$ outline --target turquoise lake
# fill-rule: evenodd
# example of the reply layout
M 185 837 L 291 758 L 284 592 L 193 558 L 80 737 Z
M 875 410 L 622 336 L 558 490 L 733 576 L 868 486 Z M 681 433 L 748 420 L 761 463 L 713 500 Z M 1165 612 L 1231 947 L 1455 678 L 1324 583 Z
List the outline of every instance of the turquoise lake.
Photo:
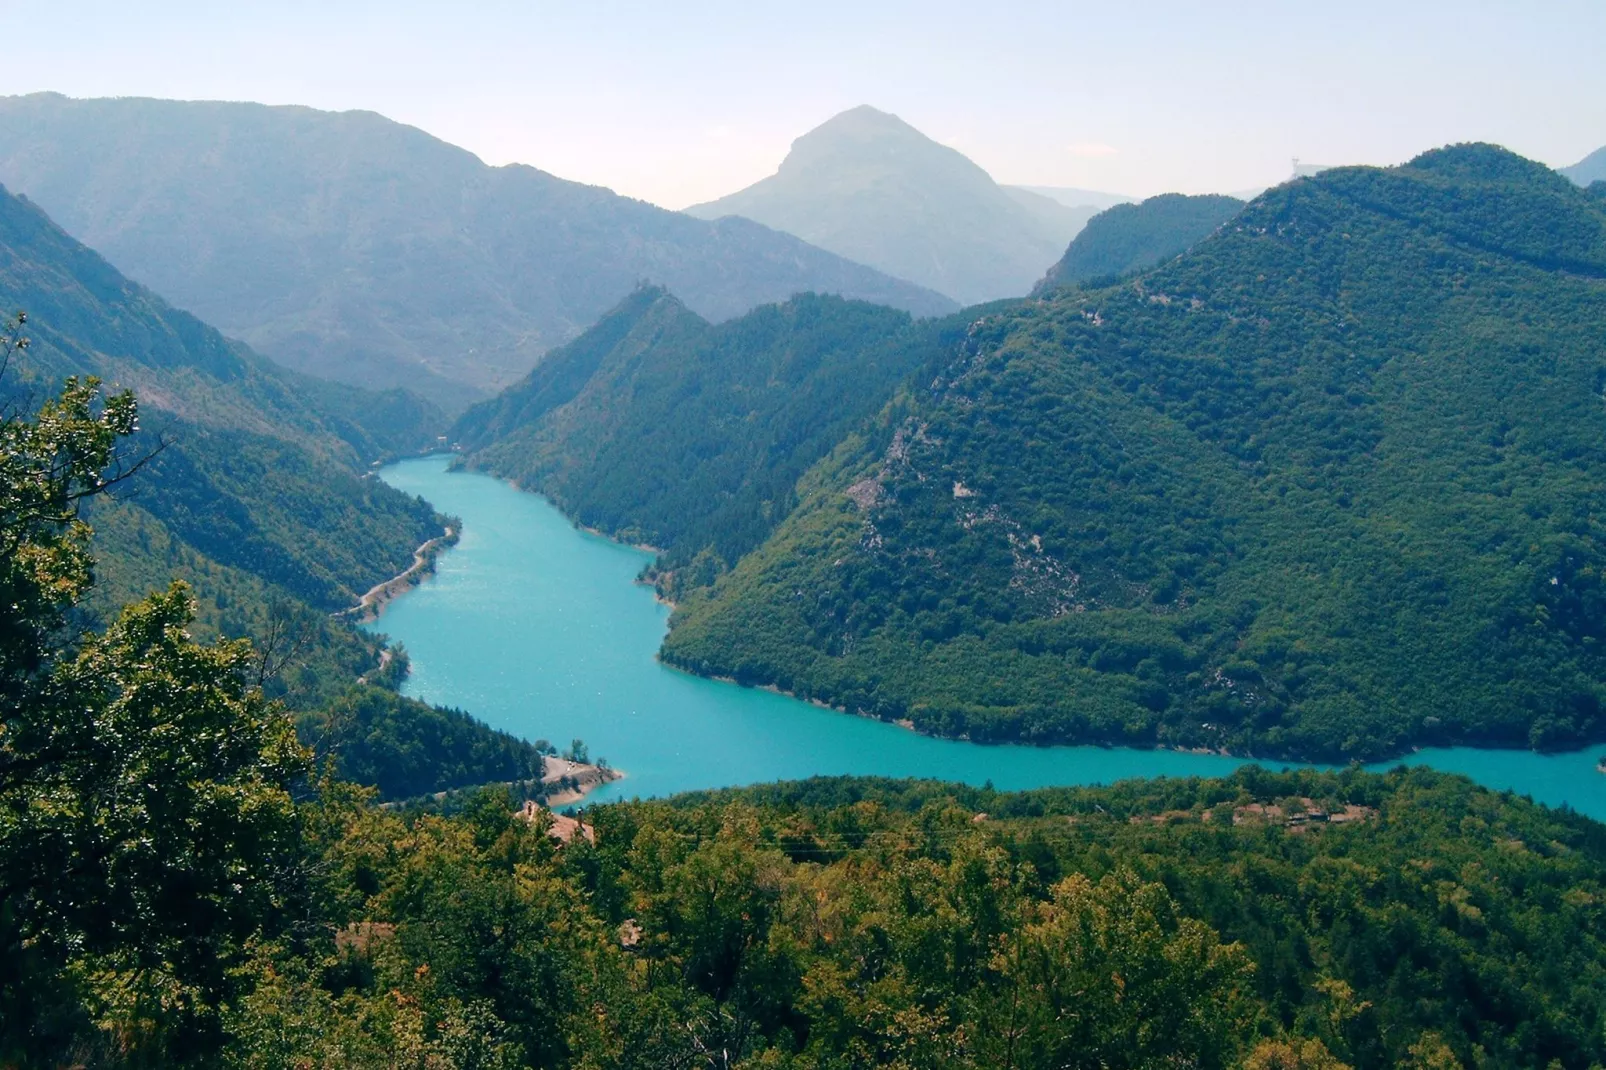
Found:
M 667 626 L 668 610 L 634 579 L 652 555 L 579 531 L 550 503 L 484 474 L 448 471 L 450 457 L 430 456 L 389 465 L 378 474 L 385 482 L 463 520 L 461 541 L 438 561 L 435 575 L 390 605 L 373 628 L 405 646 L 413 669 L 403 691 L 413 697 L 466 710 L 493 726 L 529 739 L 549 739 L 561 749 L 577 738 L 627 776 L 589 796 L 590 801 L 838 774 L 929 777 L 1011 789 L 1105 783 L 1137 776 L 1220 776 L 1246 763 L 1240 759 L 1166 751 L 1084 746 L 1044 747 L 983 745 L 927 738 L 901 728 L 825 709 L 772 693 L 694 677 L 665 667 L 654 658 Z M 1594 769 L 1606 747 L 1559 755 L 1466 748 L 1424 750 L 1401 760 L 1465 774 L 1482 783 L 1606 819 L 1606 777 Z

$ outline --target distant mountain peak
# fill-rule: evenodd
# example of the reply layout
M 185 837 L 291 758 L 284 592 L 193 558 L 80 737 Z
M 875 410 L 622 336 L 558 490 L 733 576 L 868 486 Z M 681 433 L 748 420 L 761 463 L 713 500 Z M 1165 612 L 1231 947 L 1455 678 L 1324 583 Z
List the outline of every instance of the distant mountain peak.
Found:
M 1580 186 L 1588 187 L 1595 182 L 1606 179 L 1606 146 L 1594 151 L 1572 166 L 1561 169 L 1559 172 Z
M 925 135 L 893 113 L 882 111 L 866 103 L 839 113 L 818 126 L 802 137 L 806 137 L 828 131 L 841 132 L 905 133 L 924 139 Z
M 520 378 L 547 350 L 576 336 L 645 277 L 668 285 L 698 314 L 720 320 L 803 291 L 838 292 L 927 314 L 951 312 L 951 300 L 747 221 L 711 224 L 524 166 L 488 167 L 473 154 L 374 113 L 232 103 L 139 99 L 78 100 L 48 95 L 0 98 L 0 180 L 35 199 L 69 232 L 162 295 L 289 367 L 373 388 L 407 385 L 454 409 Z
M 971 304 L 1025 293 L 1092 213 L 1085 208 L 1069 207 L 1051 198 L 999 186 L 985 170 L 957 150 L 933 140 L 898 116 L 863 104 L 834 116 L 796 139 L 774 175 L 726 197 L 685 210 L 705 220 L 734 214 L 786 232 L 843 256 Z
M 778 170 L 781 175 L 823 167 L 889 165 L 906 169 L 941 170 L 951 179 L 991 186 L 993 181 L 985 171 L 958 151 L 933 140 L 897 116 L 865 104 L 835 116 L 794 140 L 789 153 Z
M 871 144 L 899 140 L 933 145 L 938 144 L 896 114 L 885 112 L 868 105 L 860 105 L 832 117 L 794 140 L 792 148 L 819 143 L 848 143 Z

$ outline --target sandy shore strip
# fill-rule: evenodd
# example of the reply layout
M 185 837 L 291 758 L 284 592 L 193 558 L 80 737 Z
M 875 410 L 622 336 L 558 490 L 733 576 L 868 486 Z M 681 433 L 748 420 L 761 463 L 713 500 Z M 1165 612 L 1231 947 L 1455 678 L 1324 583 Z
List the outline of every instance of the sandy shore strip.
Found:
M 544 814 L 549 835 L 563 843 L 570 843 L 577 835 L 595 844 L 595 833 L 591 826 L 584 824 L 576 817 L 556 812 L 553 808 L 577 802 L 596 787 L 623 778 L 624 774 L 609 767 L 575 762 L 557 757 L 546 757 L 542 783 L 547 792 L 544 799 L 527 799 L 518 815 L 529 822 Z
M 623 778 L 624 773 L 610 767 L 580 763 L 549 756 L 544 759 L 543 785 L 547 788 L 546 803 L 548 807 L 565 806 L 579 801 L 592 791 L 603 785 Z
M 425 542 L 415 550 L 413 563 L 403 572 L 376 585 L 363 595 L 357 605 L 335 615 L 361 623 L 367 623 L 377 619 L 389 602 L 412 588 L 432 569 L 439 554 L 457 541 L 458 530 L 448 526 L 443 534 Z

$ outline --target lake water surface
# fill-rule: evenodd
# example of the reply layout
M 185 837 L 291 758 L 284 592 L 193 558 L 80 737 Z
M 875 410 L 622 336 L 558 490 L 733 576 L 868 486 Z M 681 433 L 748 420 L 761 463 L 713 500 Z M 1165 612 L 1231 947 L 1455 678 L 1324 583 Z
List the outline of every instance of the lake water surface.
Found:
M 694 677 L 665 667 L 654 658 L 667 626 L 668 610 L 634 579 L 652 555 L 579 531 L 547 501 L 484 474 L 448 471 L 450 457 L 438 455 L 399 462 L 380 471 L 383 480 L 463 520 L 461 541 L 439 559 L 434 576 L 389 606 L 374 627 L 404 645 L 413 665 L 404 693 L 432 703 L 462 708 L 497 728 L 566 748 L 574 737 L 628 776 L 588 797 L 597 800 L 836 774 L 930 777 L 1009 789 L 1105 783 L 1136 776 L 1221 776 L 1245 763 L 1240 759 L 1128 748 L 979 745 L 924 737 L 892 725 L 831 711 L 771 693 Z M 1606 777 L 1594 768 L 1605 747 L 1549 757 L 1528 752 L 1459 748 L 1422 751 L 1403 760 L 1467 774 L 1480 782 L 1606 819 Z

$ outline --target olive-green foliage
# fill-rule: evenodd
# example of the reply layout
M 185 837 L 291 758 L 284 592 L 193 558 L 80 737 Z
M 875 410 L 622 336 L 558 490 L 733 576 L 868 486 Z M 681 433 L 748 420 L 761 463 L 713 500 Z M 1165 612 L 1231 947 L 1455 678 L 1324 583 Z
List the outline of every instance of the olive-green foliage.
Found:
M 584 525 L 667 549 L 662 569 L 687 572 L 674 583 L 705 582 L 758 544 L 797 503 L 793 485 L 806 469 L 831 449 L 847 430 L 879 409 L 898 383 L 965 328 L 966 319 L 912 322 L 904 312 L 837 298 L 806 294 L 713 327 L 660 289 L 641 288 L 578 340 L 549 356 L 523 382 L 464 414 L 452 434 L 471 454 L 468 461 L 547 495 Z
M 217 1041 L 217 1009 L 237 983 L 228 973 L 248 938 L 284 910 L 295 887 L 291 867 L 300 854 L 299 820 L 288 789 L 306 771 L 306 758 L 287 719 L 246 683 L 252 651 L 239 642 L 203 647 L 187 640 L 188 595 L 178 587 L 129 607 L 107 632 L 59 662 L 35 695 L 26 696 L 6 725 L 6 743 L 1 749 L 0 879 L 7 897 L 0 928 L 0 1057 L 61 1042 L 110 1047 L 131 1062 L 207 1051 Z
M 1606 420 L 1599 324 L 1606 323 L 1606 209 L 1550 170 L 1490 146 L 1456 146 L 1395 169 L 1343 168 L 1273 189 L 1182 259 L 1116 288 L 1068 291 L 982 317 L 941 368 L 897 399 L 800 482 L 802 505 L 712 591 L 686 598 L 664 648 L 670 661 L 975 739 L 1084 740 L 1214 746 L 1315 757 L 1377 757 L 1419 743 L 1567 746 L 1604 733 L 1605 558 L 1597 506 L 1606 476 Z
M 47 666 L 67 614 L 91 582 L 92 558 L 88 550 L 89 530 L 78 517 L 80 502 L 106 489 L 105 471 L 111 464 L 119 439 L 128 437 L 137 425 L 137 404 L 130 393 L 104 397 L 96 380 L 68 379 L 59 395 L 48 399 L 27 417 L 8 407 L 0 410 L 0 605 L 5 613 L 0 631 L 0 697 L 8 717 Z M 0 371 L 28 349 L 30 340 L 23 334 L 25 314 L 0 326 Z
M 286 878 L 301 850 L 299 818 L 288 788 L 307 768 L 291 724 L 246 682 L 251 649 L 244 643 L 194 644 L 184 632 L 191 622 L 188 597 L 180 585 L 127 608 L 104 633 L 76 640 L 66 617 L 91 584 L 87 526 L 76 516 L 80 501 L 105 493 L 118 446 L 134 429 L 137 409 L 128 393 L 105 398 L 92 380 L 72 381 L 28 416 L 11 411 L 0 417 L 0 1024 L 0 1063 L 34 1065 L 114 1061 L 132 1066 L 202 1056 L 220 1041 L 218 1011 L 235 984 L 228 970 L 251 935 L 280 916 L 294 881 Z
M 1394 1067 L 1432 1056 L 1444 1065 L 1588 1067 L 1606 1058 L 1606 914 L 1606 829 L 1586 819 L 1545 809 L 1429 771 L 1269 774 L 1253 768 L 1225 781 L 1167 780 L 1012 795 L 940 784 L 839 779 L 588 808 L 596 839 L 561 846 L 509 814 L 505 796 L 486 794 L 457 818 L 379 811 L 332 796 L 317 812 L 324 936 L 300 952 L 266 941 L 252 970 L 256 988 L 229 1011 L 225 1059 L 237 1066 L 385 1066 L 391 1051 L 438 1066 L 664 1067 L 1322 1067 Z M 1252 808 L 1303 801 L 1360 816 L 1348 824 L 1262 822 Z
M 319 753 L 334 755 L 338 776 L 355 783 L 376 788 L 381 799 L 402 799 L 486 784 L 540 780 L 543 760 L 535 745 L 503 732 L 494 731 L 460 710 L 436 708 L 376 686 L 356 686 L 324 708 L 301 716 L 302 737 Z
M 1231 196 L 1162 194 L 1136 204 L 1118 204 L 1093 217 L 1037 285 L 1037 292 L 1146 270 L 1181 254 L 1238 214 L 1245 203 Z

